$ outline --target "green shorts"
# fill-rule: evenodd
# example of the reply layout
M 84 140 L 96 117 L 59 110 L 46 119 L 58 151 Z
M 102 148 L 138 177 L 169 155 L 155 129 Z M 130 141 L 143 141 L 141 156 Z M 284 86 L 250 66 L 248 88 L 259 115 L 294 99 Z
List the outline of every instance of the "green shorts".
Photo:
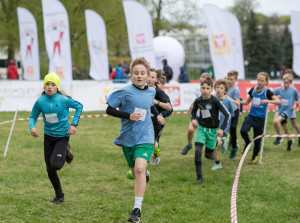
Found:
M 198 129 L 197 130 L 195 139 L 195 143 L 200 143 L 204 144 L 207 148 L 214 150 L 217 142 L 217 136 L 216 134 L 219 129 L 220 128 L 206 128 L 200 125 L 198 125 Z
M 130 168 L 133 168 L 135 165 L 135 159 L 138 158 L 142 158 L 148 161 L 149 163 L 153 149 L 153 144 L 139 144 L 132 147 L 127 147 L 123 145 L 122 146 L 123 152 L 126 159 Z

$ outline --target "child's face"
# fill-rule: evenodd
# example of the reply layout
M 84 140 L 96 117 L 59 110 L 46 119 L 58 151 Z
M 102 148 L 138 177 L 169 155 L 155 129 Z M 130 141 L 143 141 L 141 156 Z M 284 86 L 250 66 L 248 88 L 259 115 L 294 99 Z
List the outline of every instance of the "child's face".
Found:
M 160 82 L 158 82 L 157 85 L 160 89 L 163 89 L 164 86 L 165 85 Z
M 287 89 L 291 86 L 292 83 L 290 82 L 288 78 L 284 78 L 286 79 L 283 79 L 284 88 Z
M 52 82 L 50 82 L 50 81 L 46 83 L 44 87 L 45 93 L 49 96 L 51 96 L 55 94 L 55 92 L 56 94 L 58 90 L 56 84 Z
M 147 78 L 147 84 L 149 87 L 153 87 L 158 80 L 157 77 L 157 73 L 153 71 L 150 71 L 150 74 Z
M 230 88 L 233 87 L 236 81 L 236 77 L 234 76 L 228 76 L 227 79 L 228 84 Z
M 268 85 L 268 81 L 267 81 L 265 76 L 261 75 L 258 75 L 257 78 L 257 82 L 258 88 L 262 88 Z
M 205 83 L 206 84 L 201 85 L 201 89 L 199 90 L 201 90 L 202 98 L 205 99 L 210 98 L 211 94 L 213 90 L 211 86 L 210 86 Z
M 148 74 L 147 73 L 147 69 L 144 65 L 140 64 L 137 64 L 132 68 L 132 72 L 131 79 L 135 86 L 140 88 L 144 88 L 144 86 L 145 86 Z
M 226 92 L 225 93 L 225 88 L 224 84 L 220 84 L 215 87 L 216 95 L 218 98 L 223 97 L 224 96 Z

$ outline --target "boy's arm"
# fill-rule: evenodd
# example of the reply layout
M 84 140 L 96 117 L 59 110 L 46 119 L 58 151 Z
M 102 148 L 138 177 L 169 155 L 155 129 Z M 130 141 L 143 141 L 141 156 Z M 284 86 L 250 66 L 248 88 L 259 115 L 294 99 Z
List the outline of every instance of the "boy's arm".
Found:
M 224 114 L 225 117 L 223 122 L 220 128 L 221 129 L 224 131 L 226 128 L 228 124 L 231 117 L 230 113 L 229 112 L 223 104 L 219 101 L 218 100 L 219 105 L 219 107 L 218 105 L 220 111 Z
M 263 104 L 270 103 L 277 105 L 281 104 L 281 102 L 279 98 L 277 97 L 279 96 L 274 95 L 272 97 L 271 95 L 271 100 L 266 100 L 268 99 L 264 100 L 261 100 L 262 105 Z
M 251 102 L 252 98 L 250 96 L 245 100 L 241 101 L 240 104 L 245 105 L 247 105 Z
M 106 113 L 109 115 L 120 118 L 125 119 L 130 119 L 130 113 L 120 111 L 114 108 L 109 105 L 108 106 L 106 110 Z
M 196 114 L 198 106 L 197 105 L 197 98 L 193 104 L 193 107 L 191 113 L 191 121 L 196 118 Z
M 232 99 L 232 98 L 226 95 L 230 100 L 231 100 L 239 107 L 241 102 L 240 99 L 236 98 L 237 99 Z

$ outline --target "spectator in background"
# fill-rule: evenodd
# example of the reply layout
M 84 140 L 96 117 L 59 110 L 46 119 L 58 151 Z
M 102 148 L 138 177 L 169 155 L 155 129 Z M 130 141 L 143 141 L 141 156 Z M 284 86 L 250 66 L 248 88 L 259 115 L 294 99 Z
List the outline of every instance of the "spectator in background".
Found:
M 178 81 L 179 79 L 179 83 L 188 83 L 189 81 L 188 76 L 185 70 L 184 66 L 181 66 L 180 69 L 180 73 Z
M 20 73 L 19 75 L 18 70 L 16 66 L 15 65 L 15 60 L 11 59 L 9 64 L 10 64 L 7 68 L 7 79 L 15 80 L 19 79 Z
M 130 72 L 129 67 L 125 64 L 124 60 L 121 59 L 120 62 L 119 66 L 123 69 L 122 70 L 126 75 L 127 76 Z
M 173 76 L 173 71 L 171 67 L 167 64 L 167 59 L 163 59 L 162 62 L 164 66 L 163 69 L 163 76 L 165 76 L 168 83 L 172 78 Z

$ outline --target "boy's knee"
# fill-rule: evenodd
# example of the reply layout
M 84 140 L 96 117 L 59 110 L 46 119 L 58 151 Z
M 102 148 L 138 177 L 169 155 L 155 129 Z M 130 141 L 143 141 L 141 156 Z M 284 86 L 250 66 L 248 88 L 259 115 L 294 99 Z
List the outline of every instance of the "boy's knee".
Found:
M 139 166 L 135 166 L 134 172 L 136 173 L 134 174 L 138 174 L 145 173 L 146 170 L 144 169 L 146 168 L 140 165 Z
M 59 170 L 63 167 L 64 163 L 63 161 L 59 161 L 57 162 L 52 162 L 51 165 L 51 169 L 55 170 Z
M 206 149 L 205 153 L 205 157 L 208 159 L 213 159 L 213 151 L 215 150 L 207 149 Z

